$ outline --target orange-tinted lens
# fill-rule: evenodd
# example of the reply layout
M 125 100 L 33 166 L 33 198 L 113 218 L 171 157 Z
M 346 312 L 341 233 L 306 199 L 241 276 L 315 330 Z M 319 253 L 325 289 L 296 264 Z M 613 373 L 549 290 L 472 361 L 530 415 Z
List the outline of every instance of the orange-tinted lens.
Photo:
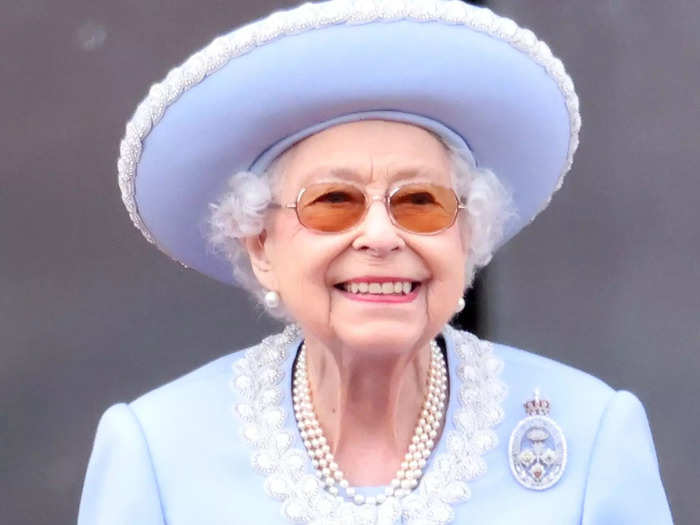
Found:
M 418 183 L 402 186 L 390 196 L 390 209 L 396 223 L 406 230 L 418 233 L 434 233 L 442 230 L 452 225 L 457 213 L 459 202 L 453 190 L 442 186 L 425 183 Z
M 297 203 L 297 213 L 299 220 L 305 227 L 324 232 L 339 232 L 350 228 L 359 222 L 365 212 L 366 204 L 365 197 L 362 191 L 352 185 L 343 183 L 316 183 L 305 188 Z

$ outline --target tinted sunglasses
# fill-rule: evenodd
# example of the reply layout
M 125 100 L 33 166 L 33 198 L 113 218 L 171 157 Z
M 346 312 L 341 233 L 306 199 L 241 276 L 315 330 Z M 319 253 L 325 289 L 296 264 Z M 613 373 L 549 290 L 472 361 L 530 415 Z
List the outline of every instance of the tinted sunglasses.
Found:
M 307 228 L 322 233 L 338 233 L 351 229 L 363 220 L 372 202 L 376 200 L 384 200 L 387 211 L 393 224 L 411 233 L 424 234 L 436 234 L 452 226 L 460 209 L 466 207 L 459 199 L 453 189 L 430 183 L 409 183 L 391 188 L 383 197 L 370 197 L 359 187 L 349 182 L 323 182 L 310 184 L 300 190 L 295 202 L 277 206 L 285 208 L 294 208 L 300 223 Z

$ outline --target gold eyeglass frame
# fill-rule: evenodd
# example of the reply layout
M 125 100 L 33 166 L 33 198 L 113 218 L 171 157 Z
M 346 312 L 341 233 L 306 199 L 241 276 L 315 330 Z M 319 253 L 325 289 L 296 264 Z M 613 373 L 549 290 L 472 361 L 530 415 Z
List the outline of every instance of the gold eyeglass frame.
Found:
M 343 181 L 342 184 L 346 184 L 352 186 L 361 191 L 365 198 L 366 205 L 362 215 L 350 226 L 342 230 L 334 231 L 324 231 L 309 227 L 302 221 L 299 215 L 298 205 L 307 188 L 316 184 L 323 184 L 336 182 L 340 181 L 328 181 L 315 183 L 302 187 L 298 193 L 295 201 L 284 204 L 274 202 L 269 204 L 272 207 L 287 209 L 294 209 L 299 223 L 306 228 L 314 232 L 322 234 L 333 234 L 346 232 L 354 228 L 364 220 L 373 202 L 384 201 L 385 209 L 393 225 L 402 230 L 409 233 L 419 235 L 436 235 L 443 232 L 453 226 L 460 211 L 466 208 L 466 204 L 460 199 L 453 188 L 433 183 L 409 182 L 402 184 L 392 186 L 383 196 L 377 195 L 368 195 L 366 191 L 360 186 L 351 182 Z M 444 227 L 434 232 L 417 232 L 406 228 L 397 222 L 391 210 L 391 199 L 398 191 L 405 187 L 419 184 L 425 184 L 449 190 L 452 194 L 457 204 L 455 211 L 449 223 Z

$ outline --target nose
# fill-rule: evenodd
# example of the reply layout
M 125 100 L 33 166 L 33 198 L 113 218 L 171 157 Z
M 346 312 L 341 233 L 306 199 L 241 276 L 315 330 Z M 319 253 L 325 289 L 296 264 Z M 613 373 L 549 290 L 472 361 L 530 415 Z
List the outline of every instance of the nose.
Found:
M 385 256 L 393 251 L 399 250 L 405 246 L 405 242 L 398 232 L 396 227 L 393 223 L 384 203 L 384 198 L 377 196 L 373 196 L 365 217 L 359 226 L 358 233 L 352 244 L 355 249 L 364 251 L 374 256 Z

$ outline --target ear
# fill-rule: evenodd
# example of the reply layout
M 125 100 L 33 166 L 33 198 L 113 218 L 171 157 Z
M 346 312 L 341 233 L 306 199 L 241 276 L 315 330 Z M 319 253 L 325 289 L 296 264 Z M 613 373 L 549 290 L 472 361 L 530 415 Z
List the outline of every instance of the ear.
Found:
M 273 271 L 272 264 L 268 254 L 267 232 L 265 230 L 256 236 L 246 237 L 241 240 L 246 248 L 254 274 L 262 286 L 267 289 L 276 291 L 279 289 L 276 276 Z

